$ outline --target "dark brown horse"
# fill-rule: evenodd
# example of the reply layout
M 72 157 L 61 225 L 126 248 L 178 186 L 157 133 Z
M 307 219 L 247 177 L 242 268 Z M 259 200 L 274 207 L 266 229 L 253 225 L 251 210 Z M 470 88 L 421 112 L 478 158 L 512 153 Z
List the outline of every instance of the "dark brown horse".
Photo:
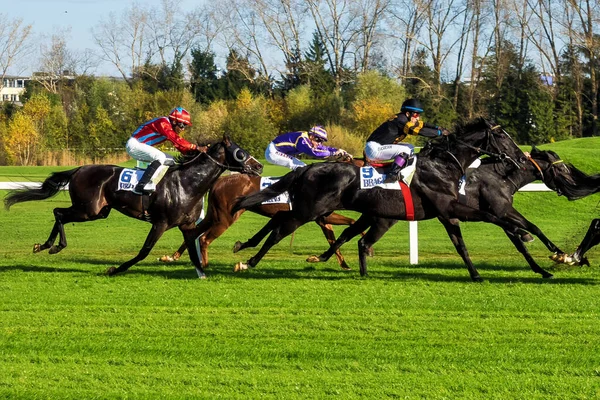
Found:
M 208 200 L 208 205 L 206 216 L 197 226 L 197 233 L 202 234 L 199 238 L 199 243 L 203 266 L 208 267 L 208 246 L 219 237 L 232 225 L 237 221 L 246 209 L 239 210 L 232 215 L 232 209 L 235 202 L 239 197 L 249 195 L 260 191 L 261 177 L 241 174 L 233 174 L 219 179 L 210 190 Z M 333 244 L 336 240 L 332 225 L 352 225 L 355 220 L 336 213 L 333 213 L 327 216 L 319 218 L 315 221 L 319 226 L 329 243 Z M 280 211 L 289 211 L 289 204 L 279 203 L 259 204 L 247 210 L 270 218 Z M 185 240 L 178 250 L 171 256 L 164 256 L 159 259 L 164 262 L 171 262 L 179 259 L 187 247 Z M 339 250 L 335 254 L 341 269 L 350 269 Z M 360 166 L 364 165 L 364 161 L 360 159 L 354 159 L 345 161 L 352 162 L 356 165 Z
M 188 155 L 185 162 L 170 168 L 151 196 L 140 196 L 128 191 L 117 190 L 120 175 L 125 168 L 112 165 L 89 165 L 62 172 L 53 173 L 45 180 L 40 188 L 12 191 L 4 200 L 7 209 L 16 203 L 27 201 L 47 199 L 57 194 L 59 190 L 68 184 L 72 205 L 67 208 L 54 208 L 55 223 L 48 239 L 44 244 L 34 245 L 34 252 L 50 249 L 51 254 L 57 253 L 67 246 L 64 223 L 91 221 L 108 217 L 113 208 L 130 217 L 151 222 L 152 227 L 141 250 L 136 257 L 122 264 L 118 268 L 110 267 L 107 271 L 108 276 L 125 271 L 133 265 L 147 257 L 154 245 L 166 230 L 176 227 L 180 229 L 188 246 L 194 246 L 196 235 L 196 223 L 201 211 L 201 201 L 204 195 L 226 169 L 253 174 L 261 174 L 262 165 L 227 137 L 221 141 L 210 146 L 207 152 Z M 196 252 L 190 252 L 190 258 L 194 264 L 200 278 L 204 278 L 205 274 Z M 53 244 L 60 235 L 58 246 Z

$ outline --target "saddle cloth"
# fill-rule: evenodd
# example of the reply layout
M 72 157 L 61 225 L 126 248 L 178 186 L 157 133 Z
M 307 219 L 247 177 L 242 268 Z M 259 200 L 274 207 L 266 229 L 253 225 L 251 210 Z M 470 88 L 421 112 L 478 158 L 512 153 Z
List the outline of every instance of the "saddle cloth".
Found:
M 289 204 L 291 210 L 291 204 L 288 192 L 284 192 L 276 197 L 269 199 L 261 204 Z M 277 177 L 261 177 L 260 186 L 260 191 L 270 186 L 280 179 Z
M 144 173 L 144 170 L 147 165 L 145 165 L 143 169 L 135 168 L 137 169 L 131 169 L 125 168 L 121 171 L 117 185 L 117 190 L 120 191 L 133 191 L 133 190 Z M 144 188 L 145 191 L 154 191 L 156 188 L 156 186 L 165 175 L 169 167 L 162 164 L 156 171 L 152 177 L 149 183 L 146 184 Z

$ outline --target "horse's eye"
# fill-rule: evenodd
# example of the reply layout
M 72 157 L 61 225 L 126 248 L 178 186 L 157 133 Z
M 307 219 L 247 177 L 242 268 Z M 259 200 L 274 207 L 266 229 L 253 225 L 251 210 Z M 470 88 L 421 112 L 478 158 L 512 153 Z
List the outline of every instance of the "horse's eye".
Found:
M 247 155 L 246 154 L 242 149 L 238 148 L 233 153 L 234 159 L 239 162 L 242 162 L 246 160 L 247 159 Z

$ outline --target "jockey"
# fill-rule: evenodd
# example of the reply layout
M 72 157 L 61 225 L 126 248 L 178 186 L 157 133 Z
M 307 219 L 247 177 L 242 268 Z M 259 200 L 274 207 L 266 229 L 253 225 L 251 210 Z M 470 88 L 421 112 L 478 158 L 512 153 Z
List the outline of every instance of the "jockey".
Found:
M 326 130 L 321 126 L 314 126 L 307 132 L 303 131 L 289 132 L 278 136 L 270 142 L 265 151 L 265 157 L 270 163 L 288 168 L 294 170 L 299 167 L 307 165 L 295 157 L 300 154 L 305 154 L 317 158 L 326 158 L 332 156 L 351 156 L 344 150 L 323 145 L 328 139 Z
M 425 123 L 419 120 L 420 115 L 423 111 L 421 103 L 415 99 L 409 99 L 404 101 L 401 107 L 400 113 L 382 124 L 368 137 L 365 148 L 365 154 L 368 159 L 375 161 L 386 161 L 394 158 L 394 162 L 386 178 L 385 183 L 397 182 L 401 176 L 401 170 L 407 163 L 414 153 L 414 145 L 400 142 L 408 135 L 419 135 L 432 138 L 442 135 L 448 135 L 449 131 L 440 127 Z
M 149 183 L 159 168 L 163 165 L 167 166 L 174 165 L 173 157 L 159 150 L 154 147 L 168 140 L 173 143 L 176 149 L 183 153 L 199 150 L 198 146 L 187 141 L 178 135 L 188 126 L 192 126 L 190 115 L 186 110 L 181 107 L 175 107 L 167 117 L 159 117 L 146 122 L 136 129 L 126 143 L 126 150 L 129 155 L 136 160 L 150 163 L 134 189 L 134 193 L 138 194 L 142 194 L 144 190 L 144 186 Z

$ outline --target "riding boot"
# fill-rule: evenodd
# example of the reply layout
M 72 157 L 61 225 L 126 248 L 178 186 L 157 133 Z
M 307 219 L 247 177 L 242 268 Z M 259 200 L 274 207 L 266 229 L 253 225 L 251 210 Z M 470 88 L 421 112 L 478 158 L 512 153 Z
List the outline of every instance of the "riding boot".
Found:
M 384 181 L 384 183 L 391 183 L 399 181 L 401 178 L 401 170 L 406 164 L 408 156 L 404 154 L 399 154 L 401 155 L 396 156 L 393 164 Z
M 133 191 L 135 193 L 140 195 L 144 193 L 144 189 L 145 185 L 149 183 L 152 177 L 156 171 L 161 165 L 160 161 L 156 160 L 149 164 Z

